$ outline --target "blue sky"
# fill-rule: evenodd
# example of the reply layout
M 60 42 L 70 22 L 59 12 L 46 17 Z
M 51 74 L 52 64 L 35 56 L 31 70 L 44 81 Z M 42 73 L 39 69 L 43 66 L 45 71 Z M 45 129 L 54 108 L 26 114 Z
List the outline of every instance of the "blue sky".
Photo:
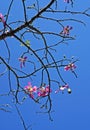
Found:
M 89 39 L 90 31 L 90 19 L 86 16 L 79 15 L 75 15 L 74 17 L 79 19 L 80 20 L 82 19 L 86 24 L 86 26 L 83 26 L 83 25 L 79 23 L 69 22 L 70 25 L 73 26 L 73 30 L 71 32 L 72 35 L 76 36 L 76 40 L 70 41 L 68 45 L 64 44 L 60 46 L 61 47 L 57 50 L 60 51 L 60 55 L 62 58 L 64 54 L 68 57 L 74 56 L 80 60 L 75 64 L 77 65 L 76 72 L 79 78 L 75 78 L 73 74 L 69 72 L 64 72 L 64 76 L 65 80 L 67 80 L 70 85 L 72 89 L 72 94 L 68 96 L 67 92 L 63 93 L 65 94 L 59 93 L 56 95 L 52 93 L 51 97 L 52 97 L 52 114 L 53 121 L 51 122 L 48 118 L 48 114 L 41 114 L 36 112 L 40 111 L 40 106 L 36 104 L 28 97 L 25 101 L 20 107 L 19 105 L 19 110 L 20 110 L 27 126 L 31 125 L 32 130 L 39 130 L 43 129 L 50 130 L 50 129 L 55 130 L 59 130 L 60 129 L 65 130 L 67 129 L 72 130 L 80 129 L 85 130 L 85 129 L 89 130 L 90 128 L 90 122 L 89 124 L 90 116 L 90 105 L 89 101 L 90 97 L 89 91 L 90 93 L 90 84 L 89 80 L 90 74 L 90 59 L 89 55 L 90 47 L 90 37 Z M 0 112 L 0 129 L 3 130 L 12 130 L 10 129 L 17 130 L 15 129 L 23 130 L 22 122 L 21 122 L 14 105 L 11 101 L 12 97 L 4 96 L 0 96 L 0 104 L 10 104 L 10 107 L 8 108 L 11 112 L 12 113 L 8 113 L 1 111 Z M 16 0 L 14 3 L 14 5 L 10 14 L 11 17 L 8 20 L 13 21 L 19 18 L 21 21 L 23 17 L 21 3 Z M 13 55 L 11 64 L 13 64 L 14 58 L 17 58 L 16 55 L 20 55 L 22 51 L 21 49 L 20 51 L 20 46 L 17 46 L 21 43 L 17 43 L 17 41 L 12 38 L 10 39 L 9 37 L 8 42 L 11 52 Z M 90 1 L 86 1 L 82 3 L 80 2 L 82 1 L 75 0 L 74 2 L 74 6 L 73 10 L 78 11 L 76 10 L 82 11 L 85 9 L 89 8 L 90 2 Z M 0 94 L 5 93 L 8 91 L 7 76 L 2 76 L 4 77 L 0 77 Z M 0 11 L 2 14 L 6 14 L 10 0 L 7 1 L 5 0 L 1 1 L 0 2 Z M 6 56 L 6 52 L 2 49 L 3 43 L 3 41 L 0 41 L 1 42 L 0 53 L 1 56 Z M 62 10 L 66 6 L 68 5 L 64 4 L 61 0 L 61 6 Z M 15 81 L 14 77 L 11 78 L 13 86 L 15 85 Z M 58 31 L 58 28 L 53 27 L 53 25 L 50 25 L 51 28 Z M 33 83 L 38 83 L 39 77 L 37 77 L 35 82 Z M 69 8 L 72 10 L 71 6 L 69 4 L 68 6 L 68 10 Z M 42 28 L 48 28 L 48 24 Z M 18 62 L 14 64 L 18 66 L 20 66 Z M 23 85 L 27 84 L 26 80 L 25 83 L 23 80 Z M 2 28 L 2 24 L 0 22 L 0 28 Z M 43 2 L 42 1 L 41 6 L 45 3 Z M 35 23 L 39 26 L 40 23 Z M 32 42 L 34 42 L 34 39 L 32 39 Z M 4 66 L 2 66 L 2 69 L 4 69 Z M 35 47 L 33 44 L 33 48 Z M 2 71 L 1 69 L 0 72 Z

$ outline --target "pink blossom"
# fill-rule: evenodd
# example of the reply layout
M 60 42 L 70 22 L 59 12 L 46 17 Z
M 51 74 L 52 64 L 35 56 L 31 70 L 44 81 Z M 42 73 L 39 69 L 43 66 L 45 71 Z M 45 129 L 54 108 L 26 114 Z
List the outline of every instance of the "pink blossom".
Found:
M 52 91 L 49 86 L 49 85 L 45 87 L 45 90 L 47 93 L 52 92 Z
M 4 19 L 4 17 L 0 12 L 0 17 L 1 21 L 5 27 L 6 23 Z
M 39 91 L 38 94 L 39 98 L 41 95 L 41 93 Z
M 38 96 L 40 97 L 44 97 L 47 96 L 46 92 L 38 92 Z
M 57 93 L 60 91 L 62 91 L 63 92 L 66 88 L 69 94 L 70 92 L 71 94 L 71 90 L 69 86 L 68 85 L 67 83 L 66 85 L 60 86 L 61 87 L 54 92 Z
M 40 97 L 43 96 L 41 97 L 47 96 L 51 91 L 52 93 L 52 91 L 49 86 L 48 84 L 48 86 L 44 87 L 46 86 L 42 87 L 41 86 L 38 90 L 38 96 Z
M 46 96 L 46 92 L 45 87 L 40 87 L 38 90 L 38 96 Z
M 71 70 L 76 68 L 76 65 L 72 63 L 71 63 L 66 66 L 64 68 L 65 71 Z
M 20 62 L 20 66 L 22 69 L 23 65 L 25 68 L 25 63 L 27 59 L 27 57 L 22 57 L 24 58 L 20 57 L 22 58 L 18 58 Z
M 63 32 L 62 30 L 60 34 L 67 35 L 71 34 L 70 33 L 70 30 L 73 28 L 69 26 L 67 26 L 63 28 Z
M 28 82 L 28 83 L 27 87 L 26 85 L 24 89 L 27 94 L 32 98 L 34 98 L 34 93 L 38 92 L 37 91 L 37 86 L 32 86 L 31 82 Z

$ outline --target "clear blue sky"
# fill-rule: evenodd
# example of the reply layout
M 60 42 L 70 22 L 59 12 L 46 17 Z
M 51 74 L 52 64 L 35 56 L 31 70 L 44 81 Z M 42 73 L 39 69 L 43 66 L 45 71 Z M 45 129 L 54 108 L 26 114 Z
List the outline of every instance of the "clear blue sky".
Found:
M 90 76 L 90 59 L 89 55 L 90 47 L 90 37 L 89 39 L 90 31 L 90 18 L 80 15 L 74 16 L 80 20 L 82 19 L 86 24 L 86 26 L 81 25 L 83 24 L 78 23 L 70 22 L 70 25 L 73 26 L 72 34 L 76 36 L 76 40 L 72 41 L 68 45 L 64 45 L 59 48 L 60 51 L 62 56 L 65 54 L 68 57 L 74 56 L 80 60 L 77 63 L 77 67 L 76 72 L 79 78 L 75 78 L 72 74 L 68 72 L 68 74 L 66 71 L 65 78 L 69 83 L 72 89 L 72 93 L 73 94 L 69 95 L 65 92 L 64 94 L 60 93 L 56 94 L 58 95 L 52 94 L 52 104 L 53 102 L 52 110 L 53 110 L 52 114 L 53 122 L 49 121 L 48 116 L 47 114 L 38 114 L 35 112 L 39 111 L 39 106 L 34 103 L 31 99 L 27 98 L 23 105 L 22 104 L 19 108 L 25 121 L 27 126 L 32 124 L 32 130 L 43 130 L 41 129 L 50 130 L 60 130 L 58 129 L 65 130 L 90 130 L 90 84 L 89 80 Z M 7 113 L 2 111 L 0 111 L 0 130 L 14 130 L 18 129 L 19 130 L 23 130 L 23 127 L 19 117 L 13 103 L 11 103 L 11 97 L 5 96 L 6 97 L 1 96 L 0 99 L 0 104 L 10 104 L 11 107 L 8 109 L 11 110 L 11 113 Z M 23 14 L 20 10 L 22 10 L 21 3 L 16 0 L 12 9 L 10 16 L 11 16 L 10 21 L 13 21 L 20 17 L 22 18 Z M 74 6 L 73 10 L 78 11 L 76 10 L 82 11 L 90 7 L 90 1 L 83 1 L 75 0 L 74 2 Z M 8 86 L 6 77 L 5 76 L 1 78 L 0 79 L 0 94 L 5 93 L 6 93 Z M 0 1 L 0 11 L 3 15 L 7 13 L 7 9 L 10 2 L 10 0 L 2 0 L 4 1 Z M 18 46 L 15 40 L 11 39 L 12 40 L 8 40 L 8 44 L 12 46 L 11 52 L 14 53 L 14 50 L 17 56 L 18 50 Z M 3 49 L 2 51 L 2 42 L 1 40 L 0 54 L 1 55 L 5 56 L 6 55 L 4 51 Z M 62 10 L 66 4 L 64 6 L 63 0 L 57 0 L 62 2 L 62 8 L 61 6 Z M 73 9 L 68 4 L 68 8 L 70 7 L 71 11 Z M 13 84 L 15 85 L 14 82 L 14 78 L 12 77 Z M 1 29 L 2 25 L 0 22 L 0 27 Z M 51 25 L 55 30 L 56 28 Z M 12 59 L 16 57 L 14 55 Z M 37 79 L 36 83 L 39 80 Z M 26 84 L 28 83 L 24 83 L 24 85 Z M 44 2 L 41 5 L 45 2 L 42 0 Z

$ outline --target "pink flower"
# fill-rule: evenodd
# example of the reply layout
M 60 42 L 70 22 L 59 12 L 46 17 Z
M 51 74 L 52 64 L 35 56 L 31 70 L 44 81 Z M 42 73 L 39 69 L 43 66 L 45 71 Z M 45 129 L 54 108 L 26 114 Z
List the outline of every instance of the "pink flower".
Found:
M 44 97 L 47 96 L 46 93 L 47 92 L 38 92 L 38 96 L 40 97 Z
M 46 96 L 46 92 L 45 87 L 40 87 L 38 90 L 38 94 L 39 98 L 41 96 Z
M 69 26 L 67 26 L 63 28 L 63 32 L 62 30 L 60 34 L 67 35 L 71 34 L 70 33 L 70 30 L 73 28 Z
M 37 86 L 34 86 L 33 88 L 33 92 L 37 92 Z
M 33 86 L 33 88 L 31 82 L 28 82 L 28 83 L 27 87 L 26 85 L 24 89 L 27 94 L 32 98 L 34 98 L 34 93 L 38 92 L 37 91 L 37 86 Z
M 71 63 L 66 66 L 64 68 L 65 71 L 72 70 L 76 68 L 75 64 Z
M 52 93 L 52 91 L 49 86 L 48 84 L 48 86 L 44 87 L 46 86 L 42 87 L 41 86 L 38 90 L 38 96 L 40 97 L 43 96 L 41 97 L 47 96 L 51 91 Z
M 71 90 L 69 86 L 68 85 L 68 84 L 61 86 L 60 87 L 59 89 L 54 92 L 57 93 L 60 91 L 62 91 L 63 92 L 66 88 L 69 94 L 70 92 L 71 94 Z
M 45 87 L 45 90 L 47 93 L 52 92 L 52 91 L 49 86 L 49 85 Z
M 25 68 L 25 63 L 27 59 L 27 57 L 22 57 L 24 58 L 20 57 L 22 58 L 18 58 L 20 62 L 20 66 L 22 69 L 23 65 Z
M 0 12 L 0 17 L 1 21 L 5 27 L 6 23 L 4 19 L 4 17 Z
M 39 98 L 41 95 L 41 93 L 39 91 L 38 94 Z

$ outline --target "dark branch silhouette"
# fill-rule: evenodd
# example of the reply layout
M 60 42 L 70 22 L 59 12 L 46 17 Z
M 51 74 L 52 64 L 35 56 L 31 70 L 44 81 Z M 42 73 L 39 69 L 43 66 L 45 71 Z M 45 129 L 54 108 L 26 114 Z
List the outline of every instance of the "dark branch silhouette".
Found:
M 17 104 L 21 105 L 26 100 L 25 95 L 31 97 L 29 98 L 37 104 L 35 105 L 39 104 L 41 109 L 40 113 L 46 113 L 49 115 L 49 119 L 52 121 L 53 120 L 51 116 L 52 110 L 52 106 L 53 102 L 51 98 L 51 94 L 54 94 L 59 92 L 60 90 L 63 94 L 65 89 L 70 95 L 71 91 L 71 88 L 68 83 L 69 82 L 64 79 L 64 75 L 62 74 L 62 70 L 71 72 L 76 78 L 78 77 L 76 72 L 77 64 L 78 59 L 72 56 L 69 58 L 66 56 L 61 56 L 61 52 L 57 50 L 64 44 L 68 45 L 68 44 L 72 39 L 72 41 L 76 39 L 75 34 L 73 36 L 73 30 L 76 28 L 73 28 L 73 22 L 79 24 L 86 25 L 86 23 L 80 19 L 77 19 L 73 16 L 77 15 L 81 15 L 90 17 L 90 16 L 89 12 L 90 8 L 86 9 L 83 11 L 75 11 L 73 10 L 74 2 L 76 2 L 72 0 L 60 1 L 66 4 L 71 5 L 73 11 L 71 11 L 66 7 L 63 9 L 59 8 L 59 6 L 60 0 L 51 0 L 46 4 L 40 5 L 40 0 L 33 0 L 33 4 L 27 5 L 26 2 L 28 0 L 21 0 L 21 3 L 23 16 L 22 21 L 19 17 L 20 14 L 17 14 L 17 18 L 18 18 L 15 22 L 15 20 L 11 18 L 10 13 L 12 13 L 12 6 L 14 6 L 14 0 L 11 0 L 11 1 L 8 7 L 7 6 L 8 10 L 5 15 L 0 12 L 0 24 L 3 24 L 2 28 L 0 28 L 0 39 L 1 43 L 0 50 L 1 48 L 0 57 L 0 78 L 1 78 L 6 75 L 8 83 L 7 84 L 8 90 L 7 95 L 13 97 L 13 101 L 15 105 L 18 114 L 22 122 L 23 126 L 25 130 L 30 129 L 26 125 L 17 105 Z M 18 46 L 18 48 L 17 53 L 13 52 L 9 43 L 9 39 L 13 40 L 12 46 Z M 1 105 L 0 109 L 6 112 L 10 111 L 5 108 L 5 106 Z M 16 79 L 14 81 L 16 85 L 17 86 L 13 87 L 12 78 Z M 23 99 L 18 96 L 22 93 L 23 97 Z M 2 50 L 5 51 L 6 55 L 2 53 Z M 34 79 L 38 80 L 38 82 L 38 84 L 34 84 L 37 83 Z M 23 86 L 23 82 L 28 86 Z M 69 22 L 72 22 L 72 25 L 69 25 Z M 41 100 L 43 100 L 43 104 L 42 105 Z M 46 111 L 42 112 L 42 110 L 43 109 Z M 29 13 L 33 15 L 30 16 Z M 11 20 L 9 23 L 9 19 Z M 64 16 L 65 14 L 65 17 L 61 17 Z M 2 93 L 0 96 L 3 95 Z

